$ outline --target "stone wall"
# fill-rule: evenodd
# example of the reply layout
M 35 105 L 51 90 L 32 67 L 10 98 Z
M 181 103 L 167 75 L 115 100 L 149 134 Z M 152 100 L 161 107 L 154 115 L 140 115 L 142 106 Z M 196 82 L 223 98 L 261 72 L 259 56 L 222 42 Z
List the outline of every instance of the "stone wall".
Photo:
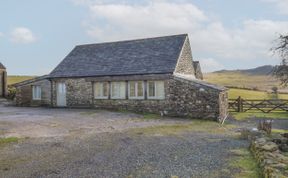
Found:
M 18 106 L 50 106 L 51 102 L 51 84 L 49 80 L 45 79 L 43 80 L 38 80 L 22 85 L 16 87 L 16 96 L 15 98 L 17 107 Z M 41 87 L 41 100 L 33 100 L 32 95 L 32 87 L 33 85 L 37 85 Z
M 198 79 L 203 80 L 203 75 L 199 61 L 193 61 L 193 64 L 195 73 L 195 77 Z
M 90 82 L 86 82 L 85 79 L 68 79 L 64 82 L 66 83 L 67 95 L 66 94 L 67 100 L 67 106 L 77 106 L 79 107 L 84 106 L 84 107 L 93 105 L 92 104 L 92 97 L 93 99 L 92 90 L 93 90 L 92 83 Z
M 288 146 L 288 138 L 278 134 L 267 135 L 263 133 L 259 135 L 261 136 L 256 137 L 252 137 L 251 144 L 250 148 L 252 152 L 257 160 L 263 172 L 264 177 L 271 178 L 283 178 L 288 177 L 288 156 L 285 156 L 284 152 L 279 149 L 280 145 L 281 145 L 285 144 L 287 148 Z
M 190 80 L 177 77 L 173 77 L 175 78 L 169 80 L 169 89 L 168 93 L 169 107 L 168 107 L 170 115 L 185 116 L 196 118 L 205 118 L 209 119 L 220 120 L 227 116 L 227 94 L 226 90 L 219 89 L 209 85 L 204 84 L 197 80 Z
M 7 74 L 5 69 L 0 69 L 0 97 L 5 97 L 7 94 Z
M 195 72 L 194 73 L 193 61 L 191 48 L 190 43 L 188 38 L 187 37 L 184 43 L 183 48 L 179 57 L 177 65 L 175 71 L 175 73 L 186 75 L 189 75 L 194 76 Z
M 0 97 L 4 96 L 3 95 L 3 72 L 0 68 Z
M 165 100 L 147 99 L 142 100 L 136 99 L 135 100 L 129 99 L 94 99 L 93 94 L 93 86 L 91 81 L 87 81 L 83 78 L 79 79 L 58 79 L 57 81 L 65 82 L 67 87 L 67 107 L 90 107 L 112 109 L 121 109 L 130 110 L 136 112 L 148 112 L 172 116 L 180 116 L 196 118 L 202 118 L 218 120 L 226 116 L 227 114 L 227 92 L 211 86 L 201 83 L 196 80 L 189 80 L 177 77 L 173 77 L 165 80 Z M 56 106 L 56 80 L 53 83 L 53 106 Z

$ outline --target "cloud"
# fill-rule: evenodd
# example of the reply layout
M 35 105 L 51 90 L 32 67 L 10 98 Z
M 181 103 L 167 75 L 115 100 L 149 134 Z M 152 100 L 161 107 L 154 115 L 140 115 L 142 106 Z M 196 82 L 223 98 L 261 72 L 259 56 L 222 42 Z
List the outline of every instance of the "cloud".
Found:
M 261 0 L 261 1 L 274 4 L 277 8 L 279 10 L 280 14 L 288 15 L 288 9 L 287 11 L 288 7 L 288 0 Z
M 208 58 L 206 59 L 199 59 L 201 68 L 202 68 L 203 72 L 212 72 L 217 70 L 221 70 L 224 69 L 224 65 L 221 64 L 216 60 L 212 58 Z
M 35 42 L 37 40 L 35 36 L 30 29 L 23 27 L 17 27 L 12 30 L 10 34 L 10 38 L 13 43 L 23 44 L 27 44 Z
M 187 1 L 180 2 L 176 0 L 165 1 L 159 0 L 148 0 L 144 3 L 136 4 L 130 3 L 123 1 L 119 2 L 113 1 L 103 3 L 102 1 L 73 0 L 86 6 L 89 11 L 89 18 L 84 20 L 83 25 L 88 35 L 93 38 L 99 41 L 109 41 L 167 35 L 174 34 L 188 33 L 190 38 L 193 54 L 197 58 L 202 59 L 208 65 L 202 65 L 205 71 L 211 71 L 223 67 L 219 63 L 224 64 L 228 62 L 233 63 L 232 61 L 244 61 L 248 62 L 252 60 L 264 61 L 272 60 L 269 49 L 279 33 L 285 33 L 285 30 L 288 29 L 288 21 L 257 20 L 253 19 L 247 19 L 237 24 L 237 26 L 228 27 L 222 22 L 212 17 L 192 3 Z
M 89 6 L 91 18 L 89 24 L 86 25 L 88 34 L 97 39 L 102 40 L 109 40 L 141 37 L 145 34 L 150 35 L 156 35 L 171 34 L 185 32 L 189 29 L 193 30 L 199 28 L 199 23 L 207 20 L 207 18 L 201 10 L 192 4 L 184 3 L 181 4 L 153 1 L 143 5 L 123 4 L 94 4 Z M 108 22 L 104 24 L 101 22 Z

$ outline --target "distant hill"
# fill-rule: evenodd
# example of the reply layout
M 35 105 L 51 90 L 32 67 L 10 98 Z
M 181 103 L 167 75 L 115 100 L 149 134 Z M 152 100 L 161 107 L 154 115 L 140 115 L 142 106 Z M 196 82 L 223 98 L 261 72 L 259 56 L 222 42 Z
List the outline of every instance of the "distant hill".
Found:
M 204 79 L 208 82 L 232 88 L 241 88 L 266 91 L 271 91 L 271 88 L 276 86 L 279 90 L 277 91 L 282 92 L 288 92 L 288 88 L 286 87 L 281 86 L 279 81 L 273 76 L 271 74 L 272 70 L 273 72 L 274 67 L 270 65 L 264 65 L 266 66 L 262 66 L 255 68 L 251 69 L 237 70 L 223 70 L 210 73 L 204 74 Z
M 274 70 L 274 66 L 270 65 L 266 65 L 262 66 L 250 69 L 244 69 L 240 70 L 242 69 L 234 70 L 224 70 L 213 72 L 214 73 L 229 73 L 233 72 L 246 74 L 251 75 L 268 75 L 272 74 L 273 70 Z

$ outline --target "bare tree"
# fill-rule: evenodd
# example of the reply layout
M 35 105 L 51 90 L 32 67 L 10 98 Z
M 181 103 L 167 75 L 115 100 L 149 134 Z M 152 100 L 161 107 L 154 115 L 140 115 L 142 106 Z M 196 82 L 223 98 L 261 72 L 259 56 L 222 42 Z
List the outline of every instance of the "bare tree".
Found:
M 281 59 L 281 64 L 275 67 L 274 72 L 273 72 L 276 77 L 282 82 L 282 84 L 287 86 L 288 84 L 288 34 L 284 35 L 280 35 L 276 41 L 276 44 L 274 48 L 272 48 L 273 52 L 279 55 Z

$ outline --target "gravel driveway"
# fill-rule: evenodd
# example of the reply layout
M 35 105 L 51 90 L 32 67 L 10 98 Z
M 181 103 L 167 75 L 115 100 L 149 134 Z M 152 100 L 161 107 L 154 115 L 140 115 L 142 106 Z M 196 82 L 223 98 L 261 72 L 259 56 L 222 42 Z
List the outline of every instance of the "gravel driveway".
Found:
M 198 131 L 197 129 L 177 133 L 167 132 L 166 127 L 193 124 L 194 121 L 179 118 L 149 119 L 137 114 L 89 110 L 30 108 L 0 107 L 0 127 L 3 136 L 15 136 L 23 138 L 17 143 L 0 147 L 0 177 L 123 177 L 170 177 L 174 176 L 183 177 L 234 177 L 238 170 L 229 168 L 229 160 L 234 156 L 229 150 L 247 148 L 248 144 L 245 140 L 240 140 L 228 134 Z

